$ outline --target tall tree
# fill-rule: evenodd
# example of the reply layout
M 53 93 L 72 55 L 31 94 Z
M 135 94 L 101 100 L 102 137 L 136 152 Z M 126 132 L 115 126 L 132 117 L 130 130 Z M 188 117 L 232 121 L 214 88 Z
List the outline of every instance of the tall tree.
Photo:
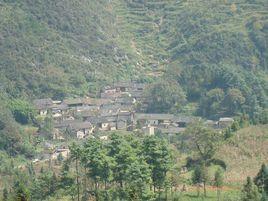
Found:
M 217 195 L 218 201 L 220 200 L 220 189 L 222 188 L 224 181 L 224 172 L 222 168 L 218 168 L 216 172 L 215 171 L 214 180 L 215 183 L 214 183 L 217 188 Z
M 196 152 L 198 156 L 198 159 L 204 163 L 206 165 L 208 165 L 214 157 L 217 150 L 218 150 L 219 146 L 223 139 L 223 135 L 220 133 L 210 128 L 205 127 L 202 123 L 203 122 L 198 122 L 189 126 L 185 132 L 185 138 L 188 138 L 188 147 Z
M 14 188 L 13 188 L 15 192 L 15 200 L 18 201 L 30 201 L 30 192 L 28 188 L 27 188 L 25 184 L 24 184 L 20 181 L 16 181 L 18 182 L 15 182 Z
M 31 123 L 32 119 L 33 120 L 35 113 L 33 107 L 26 101 L 19 99 L 15 99 L 11 101 L 10 100 L 9 107 L 16 121 L 22 124 L 26 124 Z
M 2 198 L 3 196 L 3 201 L 7 201 L 8 199 L 8 192 L 7 188 L 4 188 L 3 190 L 3 194 Z
M 243 188 L 242 193 L 242 195 L 241 200 L 244 201 L 259 201 L 261 200 L 261 196 L 256 185 L 255 185 L 250 177 L 247 177 L 247 179 L 246 183 Z
M 99 182 L 103 182 L 105 186 L 105 190 L 106 190 L 108 182 L 112 181 L 112 170 L 114 166 L 114 163 L 113 158 L 109 157 L 107 149 L 103 146 L 102 141 L 101 141 L 97 139 L 90 139 L 85 143 L 82 151 L 83 153 L 82 159 L 82 163 L 88 172 L 87 173 L 88 176 L 94 181 L 95 185 L 95 191 L 96 199 L 98 199 Z
M 229 115 L 233 115 L 241 111 L 242 107 L 242 106 L 245 102 L 245 98 L 240 90 L 235 88 L 230 88 L 232 89 L 229 89 L 225 98 L 225 105 L 227 109 L 227 111 Z
M 202 116 L 211 117 L 216 117 L 220 115 L 222 106 L 222 103 L 224 99 L 224 95 L 225 95 L 223 90 L 219 88 L 216 88 L 209 91 L 201 98 L 199 108 L 199 112 Z
M 76 179 L 76 184 L 77 196 L 77 200 L 80 201 L 80 173 L 79 171 L 81 155 L 82 155 L 81 150 L 79 146 L 75 144 L 73 144 L 70 146 L 71 158 L 75 163 Z
M 196 166 L 193 173 L 192 178 L 192 182 L 198 186 L 198 196 L 200 195 L 199 190 L 199 185 L 202 184 L 203 184 L 203 190 L 205 198 L 207 195 L 206 185 L 209 180 L 209 177 L 208 170 L 207 166 L 203 163 L 203 164 Z
M 130 166 L 127 171 L 126 174 L 128 189 L 130 189 L 129 195 L 129 199 L 132 200 L 150 200 L 151 196 L 149 187 L 151 184 L 151 171 L 148 164 L 141 158 L 137 158 Z
M 148 90 L 148 98 L 149 96 L 148 102 L 149 100 L 148 108 L 148 112 L 157 113 L 172 112 L 176 112 L 180 110 L 185 103 L 186 101 L 186 96 L 184 92 L 180 86 L 176 81 L 170 80 L 169 81 L 165 80 L 160 80 L 162 81 L 157 82 L 151 86 Z
M 261 168 L 258 173 L 256 177 L 254 178 L 254 182 L 258 187 L 261 193 L 266 192 L 264 193 L 268 194 L 268 167 L 264 164 L 262 164 Z
M 143 142 L 143 154 L 147 163 L 148 163 L 152 173 L 151 177 L 152 177 L 153 184 L 154 188 L 154 192 L 156 187 L 160 190 L 164 185 L 167 174 L 167 172 L 171 169 L 173 162 L 173 158 L 171 150 L 169 148 L 167 141 L 164 140 L 154 136 L 150 136 L 150 137 L 145 138 Z

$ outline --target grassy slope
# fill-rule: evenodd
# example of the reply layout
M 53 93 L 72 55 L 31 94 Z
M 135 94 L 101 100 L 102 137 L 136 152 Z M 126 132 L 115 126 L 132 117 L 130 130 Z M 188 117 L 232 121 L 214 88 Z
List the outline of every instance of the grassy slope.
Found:
M 268 125 L 261 126 L 253 126 L 246 128 L 242 129 L 236 133 L 234 137 L 226 144 L 222 146 L 217 156 L 227 163 L 227 170 L 226 177 L 227 182 L 244 182 L 247 176 L 255 177 L 260 168 L 262 163 L 268 163 L 268 154 L 267 150 L 268 146 Z

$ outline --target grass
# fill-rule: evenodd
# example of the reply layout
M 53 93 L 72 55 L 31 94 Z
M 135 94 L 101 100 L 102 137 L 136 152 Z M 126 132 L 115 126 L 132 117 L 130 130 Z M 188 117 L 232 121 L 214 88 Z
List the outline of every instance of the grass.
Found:
M 202 189 L 200 189 L 200 196 L 198 196 L 197 189 L 195 188 L 193 188 L 186 192 L 174 192 L 173 195 L 169 193 L 168 196 L 168 200 L 187 201 L 213 201 L 217 200 L 217 189 L 208 187 L 207 192 L 207 196 L 205 197 L 203 193 Z M 220 191 L 220 200 L 238 201 L 240 195 L 240 191 L 239 190 L 227 189 L 227 188 Z M 160 201 L 161 200 L 165 200 L 165 195 L 163 194 L 162 193 Z
M 217 155 L 217 157 L 225 161 L 227 165 L 226 178 L 227 183 L 243 183 L 248 175 L 249 176 L 254 177 L 257 173 L 260 168 L 262 163 L 268 163 L 268 154 L 267 150 L 268 144 L 268 125 L 262 125 L 258 126 L 253 126 L 246 128 L 242 129 L 235 134 L 226 144 L 222 146 Z

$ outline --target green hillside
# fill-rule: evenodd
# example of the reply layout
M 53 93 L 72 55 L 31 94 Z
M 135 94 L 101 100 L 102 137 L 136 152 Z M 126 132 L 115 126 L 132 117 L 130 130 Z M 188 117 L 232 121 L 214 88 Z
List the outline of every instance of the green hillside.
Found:
M 253 116 L 258 107 L 267 107 L 267 63 L 268 55 L 267 46 L 268 22 L 267 1 L 208 1 L 204 0 L 200 1 L 121 1 L 117 0 L 114 7 L 119 20 L 118 25 L 123 30 L 121 33 L 121 38 L 125 37 L 131 42 L 132 46 L 136 53 L 143 60 L 139 63 L 149 68 L 147 75 L 156 76 L 163 75 L 167 79 L 175 79 L 185 90 L 188 96 L 188 101 L 196 101 L 200 103 L 200 109 L 199 114 L 213 118 L 223 115 L 233 115 L 242 110 L 245 111 Z M 236 111 L 232 108 L 233 112 L 222 111 L 231 106 L 224 104 L 215 105 L 213 100 L 205 100 L 210 90 L 217 89 L 222 89 L 226 97 L 230 88 L 235 88 L 245 99 L 241 105 L 241 108 Z M 126 31 L 131 29 L 130 33 Z M 253 104 L 255 108 L 252 109 Z
M 61 1 L 57 3 L 53 1 L 26 1 L 5 1 L 1 3 L 0 22 L 1 43 L 0 46 L 1 56 L 0 61 L 2 82 L 9 95 L 13 96 L 26 95 L 42 97 L 51 96 L 57 98 L 61 98 L 69 94 L 75 94 L 82 95 L 87 94 L 89 89 L 94 93 L 100 82 L 110 81 L 119 77 L 126 78 L 136 69 L 132 64 L 132 56 L 128 54 L 115 42 L 115 38 L 118 33 L 117 27 L 114 26 L 115 20 L 114 14 L 109 11 L 109 5 L 107 1 Z M 109 75 L 105 74 L 109 68 Z
M 179 200 L 216 200 L 221 188 L 223 200 L 237 201 L 241 196 L 241 188 L 248 176 L 255 177 L 263 162 L 267 164 L 268 96 L 268 0 L 17 0 L 0 0 L 0 178 L 0 199 L 9 200 L 87 200 Z M 33 104 L 33 99 L 48 98 L 55 100 L 78 97 L 99 97 L 101 88 L 114 82 L 123 80 L 130 80 L 150 84 L 144 89 L 145 104 L 141 101 L 131 104 L 137 111 L 145 109 L 147 113 L 158 113 L 173 114 L 187 122 L 195 116 L 216 121 L 205 121 L 210 125 L 220 127 L 219 118 L 235 120 L 233 124 L 222 131 L 205 127 L 203 123 L 195 122 L 187 128 L 185 132 L 172 136 L 156 132 L 154 136 L 143 136 L 139 128 L 132 133 L 113 131 L 110 137 L 105 135 L 101 140 L 99 131 L 84 144 L 76 139 L 81 130 L 73 133 L 71 126 L 65 129 L 66 141 L 52 140 L 56 126 L 49 111 L 46 117 L 38 116 Z M 268 196 L 268 176 L 263 184 L 255 181 L 259 189 L 247 180 L 253 194 L 258 198 L 260 190 L 264 201 L 266 195 L 260 187 L 266 185 L 265 190 Z M 69 146 L 70 150 L 67 161 L 59 154 L 52 160 L 52 154 Z M 83 114 L 75 115 L 72 110 L 66 119 L 84 120 Z M 226 166 L 225 174 L 219 169 L 218 165 Z M 204 192 L 196 194 L 202 183 Z M 266 165 L 261 169 L 267 176 Z M 122 120 L 123 124 L 129 124 L 128 120 Z M 173 126 L 177 128 L 181 122 L 177 122 Z M 78 145 L 68 146 L 77 141 Z M 133 111 L 129 111 L 132 120 Z M 65 109 L 60 109 L 61 116 Z M 133 125 L 126 127 L 131 130 Z M 115 118 L 119 121 L 119 115 Z M 208 192 L 206 196 L 206 184 Z
M 235 115 L 243 111 L 253 116 L 259 114 L 261 109 L 267 107 L 267 100 L 268 86 L 267 82 L 268 54 L 267 45 L 268 23 L 267 0 L 240 0 L 232 1 L 204 0 L 200 1 L 174 0 L 163 1 L 157 0 L 139 0 L 63 1 L 57 2 L 24 0 L 26 1 L 5 0 L 0 3 L 0 38 L 0 61 L 1 89 L 7 92 L 10 97 L 51 97 L 60 99 L 66 96 L 77 95 L 97 94 L 101 86 L 115 80 L 129 79 L 154 80 L 160 76 L 167 80 L 174 79 L 185 91 L 189 102 L 196 102 L 200 105 L 197 114 L 212 118 L 216 118 L 223 115 Z M 228 96 L 228 89 L 236 89 L 235 94 L 243 98 L 231 107 L 226 100 L 217 100 L 218 104 L 214 103 L 213 97 L 209 100 L 210 96 L 214 89 L 222 90 L 223 96 Z

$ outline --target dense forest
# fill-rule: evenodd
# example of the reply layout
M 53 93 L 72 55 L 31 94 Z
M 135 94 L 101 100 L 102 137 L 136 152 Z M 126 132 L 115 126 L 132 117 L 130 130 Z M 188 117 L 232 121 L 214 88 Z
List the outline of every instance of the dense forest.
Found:
M 235 141 L 236 133 L 253 125 L 268 124 L 268 0 L 70 0 L 55 1 L 49 0 L 0 0 L 0 191 L 0 199 L 15 200 L 17 195 L 20 200 L 58 200 L 66 195 L 68 199 L 123 200 L 180 200 L 175 189 L 178 185 L 185 184 L 194 186 L 201 183 L 201 187 L 214 186 L 218 189 L 225 185 L 222 178 L 227 166 L 217 155 L 224 146 L 241 146 Z M 214 131 L 197 125 L 187 128 L 186 132 L 171 139 L 161 135 L 149 138 L 143 136 L 114 133 L 107 142 L 96 140 L 72 144 L 70 159 L 66 160 L 59 157 L 53 166 L 35 167 L 30 162 L 40 153 L 40 139 L 34 135 L 37 131 L 51 132 L 54 123 L 47 117 L 41 124 L 32 103 L 34 98 L 51 98 L 56 101 L 71 97 L 100 97 L 100 90 L 105 86 L 117 81 L 133 80 L 150 85 L 146 90 L 148 104 L 146 111 L 152 113 L 166 113 L 181 114 L 215 120 L 221 117 L 233 117 L 236 121 L 218 136 Z M 255 177 L 254 181 L 243 175 L 246 182 L 242 191 L 235 191 L 231 197 L 225 193 L 223 197 L 227 200 L 267 200 L 267 166 L 258 164 L 255 172 L 248 176 Z M 202 150 L 190 143 L 196 137 L 191 134 L 200 134 L 200 143 L 219 142 L 205 145 L 211 148 Z M 186 165 L 193 175 L 181 178 L 180 171 Z M 267 134 L 266 127 L 261 127 L 260 135 L 265 142 Z M 252 150 L 241 148 L 248 157 Z M 188 198 L 197 199 L 201 198 L 192 194 Z M 256 152 L 252 158 L 262 158 Z M 19 168 L 22 164 L 26 164 L 22 172 Z M 75 155 L 79 150 L 79 157 Z M 231 188 L 230 195 L 235 188 Z

